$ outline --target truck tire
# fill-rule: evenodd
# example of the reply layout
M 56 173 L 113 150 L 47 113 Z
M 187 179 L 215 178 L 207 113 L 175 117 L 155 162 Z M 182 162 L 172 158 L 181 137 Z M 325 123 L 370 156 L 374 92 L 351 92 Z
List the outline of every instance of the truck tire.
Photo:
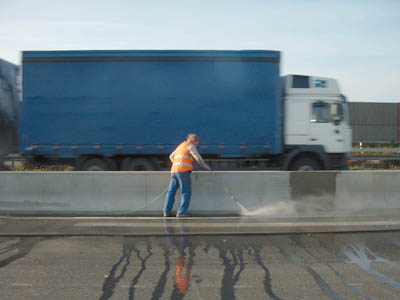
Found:
M 121 171 L 150 171 L 154 170 L 154 167 L 151 161 L 145 158 L 133 158 L 135 159 L 129 158 L 125 158 L 122 163 L 121 166 Z
M 312 171 L 319 170 L 321 169 L 320 165 L 317 161 L 313 159 L 308 157 L 303 157 L 305 158 L 301 158 L 295 161 L 291 168 L 291 170 L 296 171 Z
M 89 158 L 84 162 L 80 168 L 81 171 L 113 171 L 116 169 L 115 164 L 113 160 L 104 158 L 105 159 L 99 158 Z

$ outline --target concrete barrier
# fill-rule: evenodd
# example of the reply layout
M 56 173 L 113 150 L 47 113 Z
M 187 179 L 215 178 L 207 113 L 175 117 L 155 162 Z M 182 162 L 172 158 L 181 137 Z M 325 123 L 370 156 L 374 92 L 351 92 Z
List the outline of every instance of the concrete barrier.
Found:
M 345 172 L 338 174 L 337 179 L 336 198 L 335 203 L 337 208 L 340 209 L 349 211 L 353 210 L 374 209 L 385 209 L 389 210 L 394 209 L 400 209 L 400 171 L 358 171 L 356 172 Z
M 0 212 L 45 212 L 68 213 L 113 212 L 123 212 L 140 210 L 147 211 L 159 211 L 160 200 L 157 206 L 151 206 L 148 202 L 162 192 L 168 184 L 169 177 L 168 173 L 126 172 L 0 172 Z
M 202 215 L 215 215 L 238 214 L 254 216 L 261 215 L 272 217 L 310 217 L 388 214 L 397 214 L 400 208 L 400 171 L 374 171 L 370 172 L 354 171 L 345 172 L 193 172 L 192 177 L 192 200 L 190 208 L 192 213 Z M 165 195 L 160 195 L 168 186 L 170 174 L 166 172 L 0 172 L 0 213 L 31 214 L 45 213 L 68 214 L 109 214 L 130 213 L 136 215 L 150 215 L 161 214 Z M 179 203 L 179 192 L 176 198 L 175 208 Z

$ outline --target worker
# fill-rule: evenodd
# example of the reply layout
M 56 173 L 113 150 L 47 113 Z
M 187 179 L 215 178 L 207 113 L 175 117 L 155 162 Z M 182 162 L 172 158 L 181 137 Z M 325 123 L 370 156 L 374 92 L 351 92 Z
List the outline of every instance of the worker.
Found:
M 171 172 L 171 178 L 165 200 L 165 204 L 163 209 L 164 217 L 172 217 L 171 211 L 174 204 L 176 191 L 180 186 L 181 190 L 181 201 L 177 212 L 176 217 L 185 217 L 190 216 L 186 213 L 189 207 L 191 196 L 191 180 L 190 176 L 193 169 L 193 160 L 195 159 L 201 167 L 207 170 L 211 170 L 210 166 L 206 164 L 196 149 L 200 142 L 199 137 L 195 134 L 188 134 L 186 141 L 182 142 L 172 153 L 169 157 L 172 163 Z

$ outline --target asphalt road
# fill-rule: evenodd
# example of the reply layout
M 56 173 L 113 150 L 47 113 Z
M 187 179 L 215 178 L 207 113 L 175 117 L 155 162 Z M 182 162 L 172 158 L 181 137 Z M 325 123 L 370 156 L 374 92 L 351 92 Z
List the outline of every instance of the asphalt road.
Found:
M 192 299 L 336 299 L 400 299 L 400 231 L 387 232 L 292 234 L 190 236 L 38 236 L 27 237 L 7 236 L 0 237 L 0 299 Z M 173 232 L 176 228 L 166 228 Z

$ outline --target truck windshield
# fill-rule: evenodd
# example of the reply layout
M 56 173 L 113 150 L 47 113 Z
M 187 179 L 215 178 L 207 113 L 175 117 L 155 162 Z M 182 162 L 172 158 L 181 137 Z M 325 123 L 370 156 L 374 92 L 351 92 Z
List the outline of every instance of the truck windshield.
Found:
M 320 101 L 312 104 L 312 111 L 311 122 L 320 123 L 326 123 L 343 120 L 345 118 L 344 113 L 343 103 L 328 103 Z

